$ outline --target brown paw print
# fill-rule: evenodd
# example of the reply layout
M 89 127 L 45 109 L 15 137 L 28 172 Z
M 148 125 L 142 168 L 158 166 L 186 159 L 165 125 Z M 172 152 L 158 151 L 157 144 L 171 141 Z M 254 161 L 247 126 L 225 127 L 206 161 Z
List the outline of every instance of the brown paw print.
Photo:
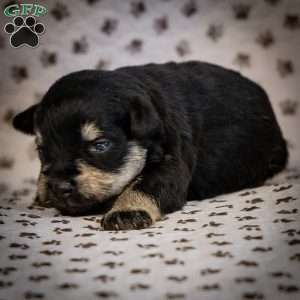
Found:
M 207 275 L 216 274 L 221 272 L 221 269 L 216 269 L 209 268 L 201 270 L 201 275 L 205 276 Z
M 160 34 L 167 30 L 169 26 L 168 24 L 168 20 L 167 16 L 163 16 L 163 17 L 158 18 L 154 20 L 154 30 L 159 34 Z
M 221 288 L 219 284 L 218 283 L 215 283 L 211 284 L 206 284 L 198 288 L 205 291 L 217 290 L 220 290 Z
M 1 156 L 0 159 L 0 169 L 11 169 L 13 167 L 14 163 L 14 159 L 8 156 Z
M 145 14 L 146 8 L 146 6 L 144 2 L 142 1 L 135 1 L 131 3 L 131 10 L 130 10 L 132 15 L 136 17 L 140 17 L 144 12 Z
M 209 25 L 208 29 L 206 33 L 206 34 L 209 38 L 215 42 L 216 42 L 222 37 L 223 33 L 223 25 L 219 24 L 213 24 Z
M 256 300 L 261 300 L 265 299 L 264 295 L 262 293 L 256 292 L 247 292 L 243 294 L 243 299 Z
M 78 54 L 83 54 L 87 52 L 89 46 L 87 40 L 85 36 L 84 36 L 77 40 L 74 40 L 73 43 L 73 50 L 72 48 L 73 53 Z
M 130 290 L 134 291 L 137 290 L 146 290 L 151 288 L 151 286 L 147 284 L 139 283 L 135 284 L 133 284 L 130 286 Z
M 44 299 L 45 297 L 46 296 L 42 293 L 35 292 L 31 291 L 28 291 L 24 293 L 24 298 L 27 299 Z
M 176 51 L 180 57 L 186 56 L 187 55 L 191 53 L 189 52 L 191 52 L 189 43 L 185 40 L 181 40 L 177 45 L 176 47 Z
M 139 39 L 133 39 L 126 47 L 126 48 L 131 54 L 135 54 L 136 53 L 141 52 L 143 44 L 143 41 Z
M 299 105 L 297 101 L 295 100 L 287 99 L 283 101 L 281 101 L 280 106 L 281 110 L 284 115 L 295 115 L 297 113 L 298 105 Z
M 252 7 L 250 5 L 242 3 L 239 3 L 232 6 L 234 14 L 234 15 L 237 20 L 244 20 L 248 19 L 250 12 Z
M 79 287 L 77 284 L 71 283 L 61 283 L 63 284 L 59 284 L 58 287 L 59 289 L 64 290 L 71 289 L 75 289 Z
M 297 253 L 291 256 L 290 257 L 289 259 L 292 261 L 299 262 L 300 262 L 300 253 Z
M 256 42 L 264 48 L 266 49 L 273 45 L 275 43 L 275 39 L 272 32 L 269 30 L 267 30 L 259 34 L 257 38 L 256 37 Z
M 254 252 L 268 252 L 273 251 L 273 248 L 271 247 L 256 247 L 251 250 Z
M 105 19 L 101 27 L 101 30 L 104 34 L 109 35 L 110 35 L 117 29 L 118 25 L 118 20 L 116 19 L 108 18 L 106 19 Z
M 243 67 L 250 67 L 251 63 L 251 58 L 249 54 L 248 53 L 240 52 L 239 54 L 238 52 L 233 62 L 236 65 L 242 68 Z
M 258 263 L 254 261 L 242 260 L 236 264 L 239 266 L 252 267 L 258 267 L 259 265 Z
M 191 1 L 187 1 L 183 6 L 181 10 L 184 16 L 189 17 L 193 16 L 197 11 L 198 9 L 195 1 L 193 0 L 189 0 Z
M 24 66 L 12 66 L 11 72 L 12 76 L 16 83 L 19 83 L 25 80 L 26 79 L 28 79 L 29 75 L 27 68 Z
M 47 67 L 54 66 L 56 63 L 57 65 L 57 54 L 54 52 L 52 52 L 47 50 L 43 50 L 40 57 L 40 60 L 43 66 L 43 67 Z
M 296 14 L 287 14 L 284 19 L 284 27 L 290 30 L 300 29 L 300 19 L 298 15 Z
M 53 17 L 58 21 L 61 21 L 66 18 L 70 16 L 70 14 L 68 8 L 65 4 L 58 2 L 57 2 L 50 12 Z
M 288 60 L 284 60 L 280 59 L 277 62 L 277 69 L 281 77 L 284 77 L 282 78 L 289 76 L 294 73 L 294 66 L 292 62 L 293 61 Z
M 280 292 L 287 293 L 298 293 L 300 290 L 300 288 L 298 286 L 294 285 L 288 285 L 280 284 L 279 286 L 278 284 L 278 289 Z

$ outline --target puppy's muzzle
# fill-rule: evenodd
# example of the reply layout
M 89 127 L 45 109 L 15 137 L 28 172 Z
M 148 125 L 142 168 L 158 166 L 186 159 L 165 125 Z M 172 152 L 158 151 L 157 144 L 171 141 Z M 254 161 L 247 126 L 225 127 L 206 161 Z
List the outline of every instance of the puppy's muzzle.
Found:
M 100 204 L 96 200 L 90 199 L 83 199 L 77 192 L 76 186 L 75 182 L 71 181 L 67 181 L 56 179 L 50 179 L 48 185 L 49 191 L 51 195 L 51 201 L 54 207 L 61 211 L 63 214 L 72 215 L 83 215 L 88 213 L 96 208 Z
M 68 181 L 54 181 L 56 180 L 49 182 L 49 186 L 52 191 L 55 195 L 57 197 L 62 199 L 62 200 L 70 198 L 74 194 L 75 190 L 76 187 L 74 182 Z

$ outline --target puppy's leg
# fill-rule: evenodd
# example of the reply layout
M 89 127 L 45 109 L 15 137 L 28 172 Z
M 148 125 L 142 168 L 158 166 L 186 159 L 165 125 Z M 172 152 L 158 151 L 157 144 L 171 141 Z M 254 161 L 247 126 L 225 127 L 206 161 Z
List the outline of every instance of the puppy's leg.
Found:
M 167 162 L 151 171 L 144 171 L 141 176 L 140 180 L 128 187 L 118 198 L 115 202 L 112 208 L 103 218 L 102 222 L 104 230 L 117 230 L 140 229 L 145 228 L 151 225 L 156 221 L 160 219 L 163 214 L 174 211 L 182 207 L 186 200 L 187 191 L 191 176 L 190 172 L 186 165 L 182 162 L 176 163 Z
M 102 221 L 104 229 L 109 230 L 117 230 L 138 229 L 145 228 L 149 226 L 155 222 L 155 221 L 160 219 L 161 215 L 160 210 L 155 199 L 150 195 L 148 195 L 138 190 L 134 190 L 134 186 L 132 185 L 125 190 L 117 199 L 114 204 L 112 208 L 104 217 Z
M 37 193 L 34 202 L 34 204 L 39 206 L 46 207 L 51 207 L 51 202 L 49 198 L 48 199 L 48 195 L 47 188 L 48 190 L 47 183 L 47 178 L 41 172 L 38 179 L 37 188 Z

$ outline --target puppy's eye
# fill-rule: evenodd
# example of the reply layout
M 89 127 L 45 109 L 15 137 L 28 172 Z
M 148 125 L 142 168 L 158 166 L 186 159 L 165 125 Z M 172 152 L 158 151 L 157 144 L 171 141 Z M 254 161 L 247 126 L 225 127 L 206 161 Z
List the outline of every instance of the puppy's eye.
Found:
M 109 150 L 112 144 L 112 142 L 106 139 L 102 139 L 97 141 L 91 146 L 93 147 L 90 148 L 92 152 L 99 153 L 103 153 Z

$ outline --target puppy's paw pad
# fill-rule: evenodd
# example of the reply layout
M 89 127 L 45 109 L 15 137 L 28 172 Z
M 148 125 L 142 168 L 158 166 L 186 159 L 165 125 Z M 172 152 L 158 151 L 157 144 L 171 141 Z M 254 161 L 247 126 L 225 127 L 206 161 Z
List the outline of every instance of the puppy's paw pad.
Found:
M 105 215 L 102 220 L 102 225 L 105 231 L 106 230 L 124 230 L 141 229 L 146 228 L 152 225 L 152 220 L 150 216 L 146 211 L 142 210 L 135 210 L 131 211 L 116 211 L 110 212 Z

